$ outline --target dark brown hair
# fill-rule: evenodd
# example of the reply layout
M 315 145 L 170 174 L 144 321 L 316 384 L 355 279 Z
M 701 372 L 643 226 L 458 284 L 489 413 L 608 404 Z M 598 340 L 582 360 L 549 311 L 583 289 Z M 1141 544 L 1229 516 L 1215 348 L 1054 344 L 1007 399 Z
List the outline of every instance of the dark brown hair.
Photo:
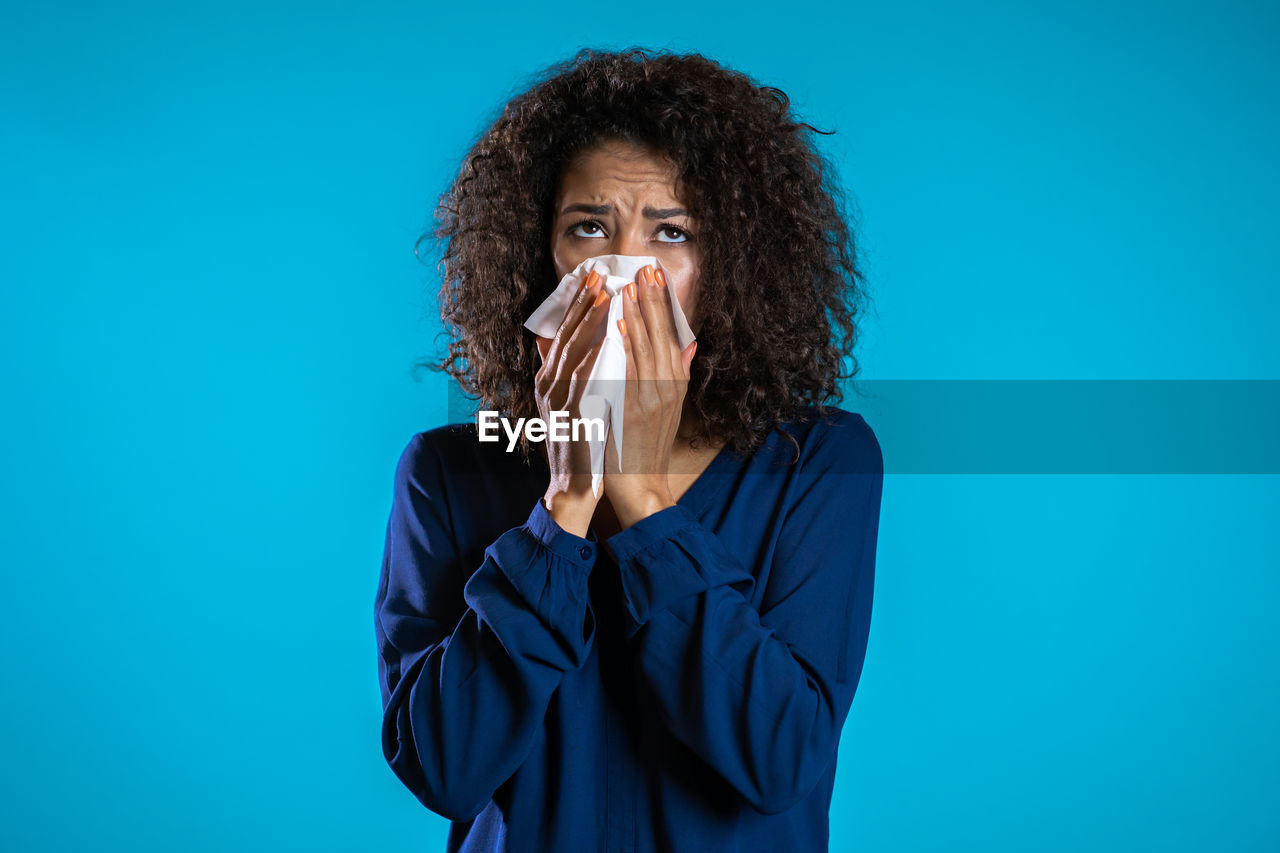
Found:
M 451 374 L 465 393 L 507 417 L 537 417 L 533 378 L 538 366 L 534 335 L 521 324 L 558 284 L 550 249 L 554 196 L 561 171 L 571 157 L 607 137 L 630 141 L 661 152 L 675 164 L 684 201 L 696 225 L 700 259 L 698 348 L 687 396 L 707 427 L 697 438 L 721 437 L 743 454 L 755 450 L 781 421 L 802 418 L 801 407 L 842 401 L 840 379 L 856 376 L 857 317 L 867 297 L 842 194 L 829 163 L 814 147 L 811 133 L 823 133 L 794 117 L 786 94 L 697 54 L 676 55 L 634 47 L 617 53 L 587 49 L 539 74 L 531 86 L 511 100 L 470 149 L 455 180 L 439 201 L 434 229 L 419 239 L 436 238 L 443 282 L 438 300 L 449 344 L 447 357 L 426 365 Z

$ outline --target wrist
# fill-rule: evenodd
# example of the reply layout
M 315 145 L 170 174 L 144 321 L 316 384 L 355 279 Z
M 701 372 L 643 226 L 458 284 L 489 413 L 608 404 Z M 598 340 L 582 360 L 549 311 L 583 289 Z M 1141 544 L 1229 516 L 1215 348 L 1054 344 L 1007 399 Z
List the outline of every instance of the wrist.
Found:
M 598 501 L 589 492 L 584 496 L 552 488 L 547 491 L 542 499 L 543 504 L 551 517 L 560 528 L 577 536 L 585 538 Z
M 635 496 L 624 500 L 615 500 L 611 498 L 620 527 L 625 529 L 658 512 L 676 505 L 669 492 L 646 491 Z

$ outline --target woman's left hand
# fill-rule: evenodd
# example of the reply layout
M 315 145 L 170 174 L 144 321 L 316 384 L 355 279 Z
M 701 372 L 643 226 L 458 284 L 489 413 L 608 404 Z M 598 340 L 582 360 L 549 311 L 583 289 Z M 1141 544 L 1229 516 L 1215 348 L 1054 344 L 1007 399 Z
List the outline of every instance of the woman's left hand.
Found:
M 680 424 L 696 341 L 684 350 L 680 349 L 669 292 L 662 271 L 646 265 L 623 291 L 624 317 L 620 324 L 626 355 L 626 387 L 620 467 L 612 433 L 606 458 L 604 491 L 623 529 L 656 512 L 675 505 L 668 482 L 670 458 Z

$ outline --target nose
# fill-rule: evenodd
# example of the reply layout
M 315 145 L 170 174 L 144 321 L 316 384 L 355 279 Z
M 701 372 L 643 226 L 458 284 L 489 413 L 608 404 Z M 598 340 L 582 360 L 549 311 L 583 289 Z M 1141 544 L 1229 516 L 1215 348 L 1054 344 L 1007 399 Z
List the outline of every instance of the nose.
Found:
M 642 237 L 631 229 L 622 229 L 619 233 L 615 234 L 611 241 L 609 253 L 623 255 L 642 255 L 646 254 Z

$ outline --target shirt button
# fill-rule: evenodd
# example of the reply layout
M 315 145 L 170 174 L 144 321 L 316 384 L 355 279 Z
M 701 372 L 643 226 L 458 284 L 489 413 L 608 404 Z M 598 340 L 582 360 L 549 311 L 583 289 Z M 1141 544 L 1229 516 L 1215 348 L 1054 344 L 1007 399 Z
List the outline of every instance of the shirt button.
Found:
M 580 550 L 580 555 L 584 560 L 590 558 L 592 554 L 592 550 L 590 546 L 583 546 Z

